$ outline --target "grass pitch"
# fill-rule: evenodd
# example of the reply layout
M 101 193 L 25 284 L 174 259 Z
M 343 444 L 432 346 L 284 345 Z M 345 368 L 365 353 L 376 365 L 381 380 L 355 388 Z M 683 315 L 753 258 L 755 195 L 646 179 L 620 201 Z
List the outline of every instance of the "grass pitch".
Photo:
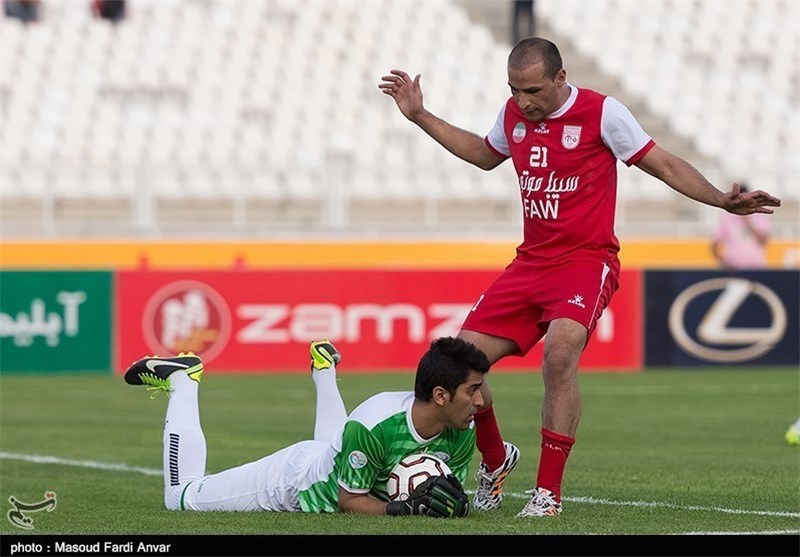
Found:
M 798 369 L 763 368 L 742 370 L 654 370 L 636 374 L 583 373 L 580 379 L 584 405 L 582 419 L 564 483 L 564 515 L 554 519 L 525 520 L 514 518 L 527 499 L 523 492 L 533 486 L 540 442 L 541 377 L 536 374 L 490 374 L 497 415 L 504 437 L 520 446 L 522 459 L 506 485 L 507 497 L 499 511 L 473 514 L 462 520 L 283 513 L 209 513 L 169 512 L 162 507 L 161 438 L 166 399 L 149 400 L 145 389 L 127 386 L 120 377 L 89 375 L 2 375 L 0 381 L 0 496 L 4 508 L 0 534 L 269 534 L 392 534 L 589 535 L 737 533 L 797 535 L 800 531 L 800 447 L 788 447 L 782 435 L 800 413 Z M 201 419 L 208 444 L 208 473 L 255 460 L 294 442 L 313 436 L 314 388 L 308 375 L 217 375 L 211 367 L 205 375 L 200 390 Z M 350 375 L 341 370 L 338 383 L 349 411 L 370 395 L 383 390 L 408 390 L 413 386 L 412 374 Z M 34 530 L 19 530 L 7 518 L 9 496 L 28 503 L 41 501 L 46 490 L 57 493 L 58 506 L 53 511 L 31 514 Z M 474 491 L 476 482 L 471 478 L 465 487 Z M 480 457 L 476 454 L 471 470 L 475 471 Z

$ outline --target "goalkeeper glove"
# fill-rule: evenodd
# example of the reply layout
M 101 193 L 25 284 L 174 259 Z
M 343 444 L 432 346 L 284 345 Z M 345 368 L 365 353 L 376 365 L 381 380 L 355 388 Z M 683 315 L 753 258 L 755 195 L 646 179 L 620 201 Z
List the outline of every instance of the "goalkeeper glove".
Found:
M 386 515 L 421 515 L 440 518 L 463 517 L 467 515 L 469 507 L 467 495 L 457 478 L 453 474 L 432 477 L 418 486 L 405 501 L 394 501 L 387 504 Z

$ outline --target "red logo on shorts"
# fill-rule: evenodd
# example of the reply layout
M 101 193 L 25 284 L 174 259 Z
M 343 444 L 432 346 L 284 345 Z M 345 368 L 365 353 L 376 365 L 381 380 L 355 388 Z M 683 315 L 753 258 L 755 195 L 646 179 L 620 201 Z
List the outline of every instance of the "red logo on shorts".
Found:
M 144 313 L 143 326 L 145 338 L 150 348 L 159 355 L 175 354 L 190 351 L 203 356 L 206 363 L 217 356 L 225 346 L 230 336 L 231 326 L 230 312 L 225 301 L 220 294 L 206 284 L 194 281 L 179 281 L 165 286 L 155 293 L 148 303 Z

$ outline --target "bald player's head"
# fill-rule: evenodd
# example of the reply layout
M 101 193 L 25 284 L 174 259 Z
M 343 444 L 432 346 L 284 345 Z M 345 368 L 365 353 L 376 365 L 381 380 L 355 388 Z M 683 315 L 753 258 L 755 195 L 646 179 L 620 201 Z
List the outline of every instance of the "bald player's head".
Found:
M 558 49 L 556 45 L 550 41 L 539 37 L 533 37 L 520 40 L 514 47 L 509 54 L 508 61 L 508 68 L 512 70 L 524 70 L 540 62 L 544 62 L 544 74 L 546 78 L 554 79 L 563 66 L 562 59 Z

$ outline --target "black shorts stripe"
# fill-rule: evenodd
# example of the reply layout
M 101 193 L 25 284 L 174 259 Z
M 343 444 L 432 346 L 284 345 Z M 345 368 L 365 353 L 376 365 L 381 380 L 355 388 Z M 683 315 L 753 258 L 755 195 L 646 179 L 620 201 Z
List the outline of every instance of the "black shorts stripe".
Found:
M 175 486 L 179 485 L 179 472 L 178 465 L 179 443 L 179 434 L 169 433 L 169 469 L 170 485 Z

